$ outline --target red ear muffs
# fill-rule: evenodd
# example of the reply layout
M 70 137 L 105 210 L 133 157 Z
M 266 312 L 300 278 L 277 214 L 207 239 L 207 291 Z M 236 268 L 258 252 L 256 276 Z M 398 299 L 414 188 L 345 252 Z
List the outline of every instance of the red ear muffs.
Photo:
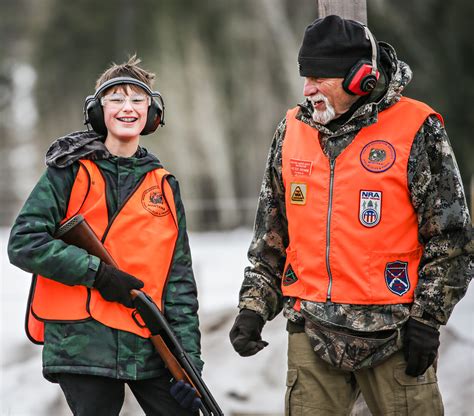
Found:
M 375 87 L 380 74 L 377 69 L 373 75 L 372 64 L 368 61 L 362 60 L 358 62 L 350 69 L 343 82 L 343 87 L 346 92 L 352 95 L 364 96 L 369 94 Z

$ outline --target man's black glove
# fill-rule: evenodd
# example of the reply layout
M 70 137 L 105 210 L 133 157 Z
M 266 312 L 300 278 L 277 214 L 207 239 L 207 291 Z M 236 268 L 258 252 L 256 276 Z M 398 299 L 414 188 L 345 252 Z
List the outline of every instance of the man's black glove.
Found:
M 190 410 L 193 412 L 197 411 L 201 405 L 201 398 L 197 397 L 197 393 L 195 389 L 191 385 L 181 380 L 172 385 L 170 389 L 170 393 L 172 396 L 179 404 L 182 408 Z
M 406 325 L 406 331 L 404 343 L 404 348 L 405 360 L 407 361 L 406 374 L 415 377 L 423 374 L 434 361 L 437 355 L 438 348 L 440 344 L 439 337 L 440 333 L 437 329 L 412 318 L 409 318 Z
M 269 344 L 261 339 L 261 332 L 264 325 L 264 321 L 262 317 L 252 310 L 242 309 L 237 317 L 229 335 L 232 344 L 236 352 L 243 356 L 250 356 L 255 354 Z
M 133 289 L 140 289 L 144 287 L 144 283 L 140 280 L 131 275 L 120 270 L 114 267 L 101 262 L 95 279 L 94 286 L 100 293 L 105 300 L 112 302 L 117 302 L 129 308 L 133 308 L 133 304 L 130 292 Z

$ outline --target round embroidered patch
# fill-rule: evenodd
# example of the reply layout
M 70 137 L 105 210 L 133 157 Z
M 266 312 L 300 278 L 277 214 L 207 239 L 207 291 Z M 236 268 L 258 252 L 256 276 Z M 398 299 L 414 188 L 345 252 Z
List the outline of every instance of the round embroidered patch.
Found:
M 151 213 L 156 216 L 164 216 L 170 214 L 169 208 L 162 195 L 161 191 L 158 186 L 154 186 L 144 191 L 142 195 L 142 204 L 145 209 Z
M 360 154 L 360 159 L 362 166 L 370 172 L 379 173 L 383 172 L 391 168 L 395 161 L 396 157 L 396 153 L 394 147 L 388 142 L 381 140 L 376 140 L 365 145 Z

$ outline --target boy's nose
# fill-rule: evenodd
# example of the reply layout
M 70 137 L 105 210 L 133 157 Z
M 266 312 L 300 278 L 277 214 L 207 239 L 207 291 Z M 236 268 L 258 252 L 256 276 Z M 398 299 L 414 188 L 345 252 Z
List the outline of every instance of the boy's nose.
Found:
M 124 106 L 123 104 L 122 110 L 131 111 L 133 110 L 133 106 L 132 106 L 130 98 L 126 98 L 125 101 Z

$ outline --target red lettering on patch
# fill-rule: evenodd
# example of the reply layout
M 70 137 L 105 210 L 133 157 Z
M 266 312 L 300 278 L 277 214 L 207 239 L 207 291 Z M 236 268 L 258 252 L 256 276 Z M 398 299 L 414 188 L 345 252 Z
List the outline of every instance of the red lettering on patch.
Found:
M 295 159 L 290 159 L 290 164 L 291 174 L 295 176 L 310 176 L 311 174 L 313 161 L 307 161 Z

